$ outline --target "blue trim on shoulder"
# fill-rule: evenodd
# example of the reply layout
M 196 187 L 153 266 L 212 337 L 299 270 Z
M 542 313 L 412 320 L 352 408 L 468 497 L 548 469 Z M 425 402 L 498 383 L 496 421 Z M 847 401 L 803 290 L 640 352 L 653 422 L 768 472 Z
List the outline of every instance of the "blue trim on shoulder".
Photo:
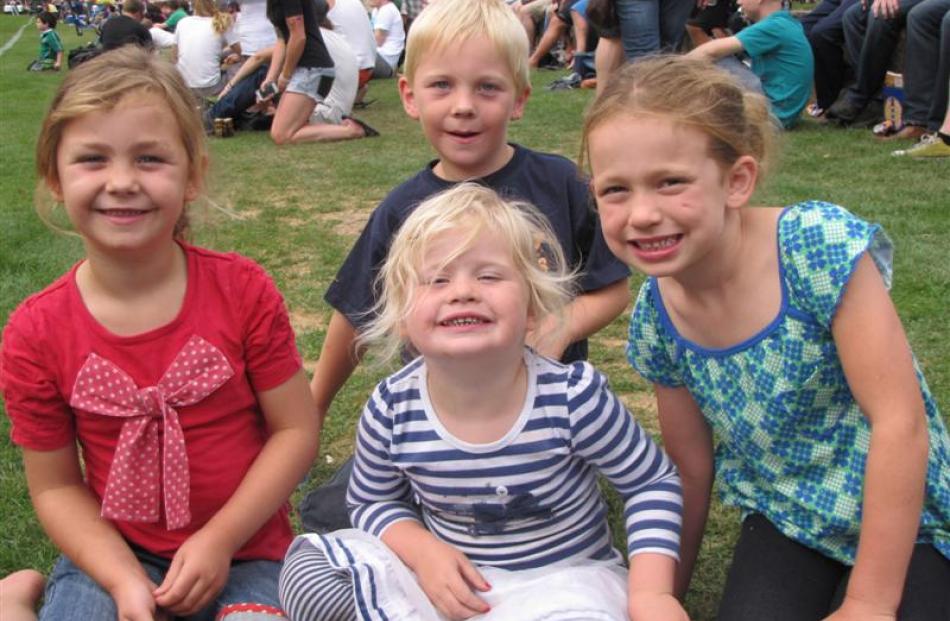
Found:
M 786 279 L 786 271 L 779 238 L 782 220 L 792 207 L 785 207 L 776 222 L 776 250 L 778 258 L 781 299 L 780 307 L 775 317 L 760 331 L 746 340 L 726 348 L 706 348 L 682 336 L 675 327 L 664 305 L 656 277 L 649 278 L 649 285 L 652 296 L 654 307 L 659 316 L 661 326 L 679 347 L 694 351 L 704 356 L 715 357 L 727 357 L 746 349 L 768 337 L 781 325 L 788 311 L 789 303 L 789 294 Z

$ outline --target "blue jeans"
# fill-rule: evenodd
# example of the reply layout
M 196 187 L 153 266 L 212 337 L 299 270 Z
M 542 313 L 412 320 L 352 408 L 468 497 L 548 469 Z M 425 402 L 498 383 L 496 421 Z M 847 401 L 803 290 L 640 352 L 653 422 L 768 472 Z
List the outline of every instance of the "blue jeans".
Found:
M 663 51 L 668 52 L 674 51 L 679 45 L 684 33 L 687 20 L 692 9 L 695 4 L 695 0 L 616 0 L 616 10 L 620 24 L 621 38 L 626 59 L 633 60 L 639 57 Z
M 924 0 L 909 12 L 907 20 L 904 71 L 904 87 L 905 97 L 904 120 L 909 123 L 926 127 L 931 131 L 936 131 L 941 126 L 947 107 L 948 82 L 950 82 L 950 0 Z
M 716 65 L 727 71 L 739 80 L 743 88 L 751 92 L 766 96 L 764 91 L 760 78 L 734 55 L 730 55 L 722 58 L 716 61 Z
M 216 102 L 211 109 L 209 115 L 211 119 L 231 117 L 237 123 L 242 113 L 256 103 L 255 91 L 259 88 L 266 76 L 269 66 L 265 64 L 259 67 L 253 72 L 235 84 L 230 91 Z
M 898 14 L 892 19 L 875 17 L 869 9 L 871 1 L 864 8 L 858 2 L 846 11 L 843 18 L 844 33 L 847 50 L 856 74 L 855 85 L 848 90 L 848 97 L 851 104 L 863 109 L 880 90 L 890 62 L 896 48 L 899 36 L 905 25 L 908 12 L 923 0 L 900 0 Z
M 814 77 L 817 105 L 823 109 L 829 108 L 837 98 L 846 82 L 850 72 L 845 59 L 845 44 L 843 20 L 845 13 L 859 0 L 823 0 L 816 8 L 803 18 L 801 22 L 812 49 L 814 57 Z
M 116 620 L 117 610 L 112 596 L 67 558 L 61 555 L 54 568 L 46 585 L 45 600 L 39 616 L 40 621 L 68 621 L 77 619 L 103 621 Z M 281 566 L 281 562 L 260 560 L 256 561 L 237 561 L 232 563 L 228 580 L 223 590 L 207 608 L 184 619 L 188 621 L 213 621 L 220 608 L 231 604 L 246 603 L 262 604 L 279 608 L 278 581 Z M 137 550 L 136 555 L 151 580 L 157 584 L 161 583 L 171 561 Z M 258 613 L 241 613 L 241 621 L 275 621 L 275 616 Z

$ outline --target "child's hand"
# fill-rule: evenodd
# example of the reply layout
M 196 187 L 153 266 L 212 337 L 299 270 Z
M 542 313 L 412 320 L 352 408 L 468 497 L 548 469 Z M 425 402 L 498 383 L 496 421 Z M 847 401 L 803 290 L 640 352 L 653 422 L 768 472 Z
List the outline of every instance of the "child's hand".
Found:
M 689 617 L 677 599 L 670 593 L 657 593 L 645 591 L 641 591 L 630 594 L 628 605 L 628 614 L 631 621 L 689 621 Z
M 468 558 L 459 550 L 434 538 L 425 542 L 417 557 L 418 561 L 414 569 L 420 585 L 434 606 L 444 615 L 454 621 L 470 618 L 475 615 L 488 612 L 490 608 L 483 600 L 475 595 L 472 590 L 487 591 L 491 588 Z
M 154 592 L 155 601 L 161 606 L 178 616 L 187 616 L 204 608 L 223 588 L 228 579 L 232 550 L 204 530 L 200 530 L 185 541 L 176 553 L 163 582 Z
M 152 621 L 160 617 L 156 617 L 156 603 L 153 593 L 156 585 L 143 576 L 134 576 L 119 583 L 109 592 L 117 606 L 117 621 Z
M 826 621 L 895 621 L 897 617 L 896 612 L 883 611 L 867 602 L 856 599 L 851 597 L 845 596 L 841 606 L 834 612 L 823 620 Z

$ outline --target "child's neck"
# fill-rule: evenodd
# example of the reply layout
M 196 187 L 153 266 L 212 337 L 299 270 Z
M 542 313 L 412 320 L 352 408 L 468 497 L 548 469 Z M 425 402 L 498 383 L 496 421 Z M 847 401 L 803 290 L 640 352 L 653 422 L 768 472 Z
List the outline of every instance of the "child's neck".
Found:
M 482 444 L 496 441 L 506 435 L 522 412 L 527 391 L 527 372 L 522 353 L 515 358 L 494 360 L 489 364 L 484 361 L 454 361 L 443 363 L 427 361 L 427 389 L 432 407 L 444 427 L 457 438 L 467 442 Z
M 500 171 L 512 160 L 515 152 L 514 147 L 506 143 L 503 148 L 492 158 L 487 162 L 479 166 L 471 167 L 459 167 L 443 158 L 438 161 L 433 168 L 433 173 L 442 180 L 450 182 L 459 182 L 476 179 L 482 179 Z
M 782 2 L 766 2 L 761 5 L 759 11 L 758 19 L 755 21 L 761 21 L 770 15 L 779 11 L 782 10 Z
M 77 269 L 76 282 L 85 305 L 95 319 L 113 333 L 125 336 L 142 333 L 169 323 L 180 311 L 187 286 L 187 261 L 183 250 L 177 243 L 171 242 L 148 253 L 122 254 L 103 252 L 87 246 L 87 260 Z
M 782 301 L 776 233 L 777 221 L 782 209 L 768 208 L 745 208 L 728 220 L 720 245 L 688 271 L 659 280 L 664 305 L 678 331 L 689 340 L 707 348 L 723 348 L 735 345 L 758 333 L 774 320 L 780 310 Z

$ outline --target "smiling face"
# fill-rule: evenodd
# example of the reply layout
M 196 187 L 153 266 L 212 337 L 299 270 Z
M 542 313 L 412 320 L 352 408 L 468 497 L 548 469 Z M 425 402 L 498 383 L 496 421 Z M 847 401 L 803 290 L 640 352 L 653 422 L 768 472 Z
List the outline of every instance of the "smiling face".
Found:
M 498 234 L 487 231 L 481 232 L 466 250 L 446 263 L 446 259 L 455 255 L 467 236 L 465 231 L 446 233 L 435 240 L 426 253 L 420 271 L 420 282 L 415 290 L 410 311 L 402 326 L 403 335 L 429 361 L 450 358 L 482 357 L 489 360 L 499 355 L 521 356 L 526 334 L 534 322 L 529 307 L 528 287 L 513 261 L 510 250 Z
M 722 239 L 728 209 L 743 206 L 754 188 L 755 170 L 751 158 L 742 157 L 728 171 L 709 154 L 709 138 L 697 129 L 662 118 L 618 115 L 606 120 L 589 133 L 589 148 L 592 185 L 605 238 L 612 252 L 625 263 L 648 275 L 659 276 L 676 276 L 714 256 Z
M 90 112 L 65 124 L 56 153 L 56 178 L 46 180 L 54 197 L 64 204 L 67 215 L 89 250 L 108 252 L 151 252 L 161 245 L 173 243 L 173 231 L 187 203 L 197 197 L 198 191 L 176 119 L 168 107 L 156 102 L 156 98 L 144 94 L 126 96 L 111 110 Z
M 445 179 L 455 181 L 484 177 L 502 168 L 511 157 L 512 149 L 507 143 L 507 128 L 509 121 L 521 117 L 530 90 L 518 92 L 510 69 L 502 56 L 486 36 L 474 36 L 457 45 L 451 45 L 427 55 L 416 67 L 411 84 L 405 77 L 400 79 L 399 88 L 406 112 L 421 123 L 424 134 L 441 158 L 435 172 Z

